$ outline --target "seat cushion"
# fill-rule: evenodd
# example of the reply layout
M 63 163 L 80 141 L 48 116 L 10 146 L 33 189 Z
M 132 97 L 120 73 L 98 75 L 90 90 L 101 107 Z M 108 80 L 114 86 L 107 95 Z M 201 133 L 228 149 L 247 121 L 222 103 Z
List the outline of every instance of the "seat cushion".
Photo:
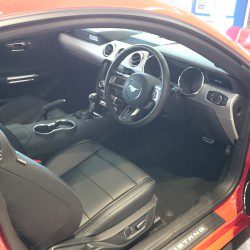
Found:
M 14 99 L 8 102 L 2 106 L 0 108 L 0 122 L 1 122 L 6 125 L 15 124 L 28 124 L 33 122 L 37 119 L 39 114 L 41 111 L 43 106 L 49 102 L 45 100 L 35 97 L 30 96 L 26 95 L 28 96 L 22 96 Z M 56 118 L 61 116 L 65 114 L 62 110 L 58 109 L 56 109 L 49 112 L 48 113 L 48 118 Z
M 96 143 L 88 141 L 82 141 L 55 156 L 47 165 L 49 169 L 64 180 L 78 196 L 82 203 L 84 212 L 82 218 L 79 229 L 76 233 L 77 235 L 86 236 L 96 235 L 110 228 L 128 217 L 153 198 L 154 185 L 155 183 L 152 178 L 132 163 Z

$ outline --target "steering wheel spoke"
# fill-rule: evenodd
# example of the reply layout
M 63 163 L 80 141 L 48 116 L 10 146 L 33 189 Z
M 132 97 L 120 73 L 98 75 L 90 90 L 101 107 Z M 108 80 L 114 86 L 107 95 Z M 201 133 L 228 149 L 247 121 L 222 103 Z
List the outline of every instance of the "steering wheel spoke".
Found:
M 120 114 L 119 117 L 120 120 L 124 122 L 129 122 L 133 121 L 140 112 L 140 109 L 139 108 L 135 108 L 128 106 L 126 106 Z
M 121 98 L 122 98 L 122 94 L 124 86 L 124 85 L 126 81 L 129 76 L 122 74 L 123 73 L 114 72 L 109 81 L 109 83 L 111 86 L 111 94 L 116 97 Z
M 153 89 L 151 95 L 151 100 L 155 102 L 157 104 L 160 98 L 162 90 L 162 85 L 163 84 L 159 83 L 157 84 L 153 87 Z
M 118 72 L 114 72 L 109 81 L 110 84 L 117 87 L 123 88 L 124 85 L 126 80 L 128 79 L 129 75 L 126 75 Z

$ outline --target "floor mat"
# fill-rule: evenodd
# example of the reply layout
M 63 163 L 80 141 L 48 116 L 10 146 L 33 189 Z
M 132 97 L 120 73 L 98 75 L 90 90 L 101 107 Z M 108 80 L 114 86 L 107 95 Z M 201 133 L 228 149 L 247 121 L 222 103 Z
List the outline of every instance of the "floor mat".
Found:
M 225 162 L 224 153 L 224 149 L 222 145 L 210 145 L 202 141 L 200 137 L 188 130 L 187 128 L 180 125 L 162 121 L 147 127 L 134 130 L 129 130 L 121 135 L 114 135 L 106 139 L 103 144 L 114 151 L 133 162 L 154 178 L 157 183 L 155 193 L 158 199 L 158 205 L 155 213 L 160 216 L 166 224 L 175 219 L 197 203 L 199 197 L 205 194 L 214 186 L 220 175 Z

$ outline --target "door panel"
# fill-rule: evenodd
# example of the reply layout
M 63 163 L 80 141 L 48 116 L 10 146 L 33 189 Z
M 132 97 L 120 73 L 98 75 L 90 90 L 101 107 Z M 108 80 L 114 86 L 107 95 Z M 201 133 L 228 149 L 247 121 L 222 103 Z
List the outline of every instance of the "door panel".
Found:
M 43 34 L 43 36 L 29 37 L 0 41 L 0 105 L 13 98 L 24 95 L 43 96 L 49 89 L 54 80 L 60 71 L 61 59 L 61 51 L 57 43 L 56 35 L 52 36 Z

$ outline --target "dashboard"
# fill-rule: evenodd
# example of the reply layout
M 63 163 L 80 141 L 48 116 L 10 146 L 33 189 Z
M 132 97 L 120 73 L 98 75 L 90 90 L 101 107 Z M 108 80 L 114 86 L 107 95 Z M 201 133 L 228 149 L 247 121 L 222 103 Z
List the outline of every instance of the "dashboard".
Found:
M 148 44 L 153 46 L 163 54 L 169 66 L 171 86 L 173 91 L 172 97 L 164 110 L 166 114 L 183 117 L 187 115 L 190 119 L 190 123 L 201 131 L 202 137 L 205 141 L 212 144 L 215 140 L 219 140 L 229 144 L 233 144 L 237 141 L 240 128 L 240 118 L 242 110 L 242 102 L 237 90 L 237 82 L 233 79 L 224 71 L 216 66 L 211 62 L 197 53 L 182 45 L 157 36 L 143 32 L 129 30 L 109 29 L 80 29 L 67 33 L 62 33 L 58 35 L 58 40 L 63 50 L 69 53 L 81 58 L 86 61 L 99 65 L 101 68 L 97 85 L 97 90 L 102 94 L 104 87 L 106 74 L 109 67 L 116 57 L 120 53 L 125 49 L 135 44 Z M 137 51 L 128 56 L 122 63 L 119 70 L 124 74 L 132 74 L 136 72 L 144 72 L 159 78 L 161 74 L 159 65 L 156 59 L 146 51 Z M 181 95 L 181 103 L 177 97 L 176 91 Z M 105 107 L 105 101 L 103 98 L 100 103 Z

